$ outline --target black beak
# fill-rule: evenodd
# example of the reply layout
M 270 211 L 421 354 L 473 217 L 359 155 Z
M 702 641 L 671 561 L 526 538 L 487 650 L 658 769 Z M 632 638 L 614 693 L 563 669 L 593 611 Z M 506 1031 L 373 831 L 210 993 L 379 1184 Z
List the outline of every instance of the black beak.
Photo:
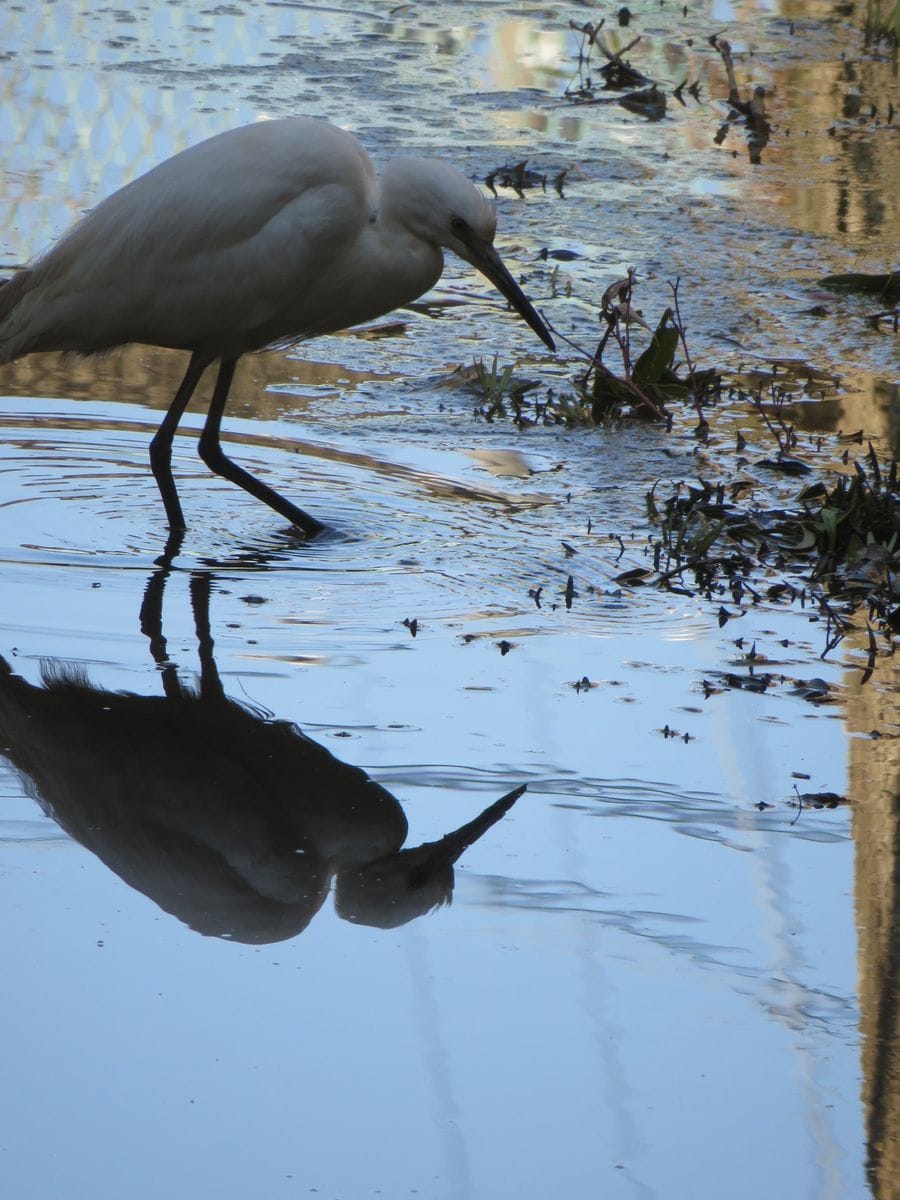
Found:
M 541 318 L 507 269 L 493 245 L 477 237 L 470 228 L 458 234 L 465 245 L 466 252 L 463 256 L 497 288 L 531 328 L 552 352 L 556 349 L 554 341 Z

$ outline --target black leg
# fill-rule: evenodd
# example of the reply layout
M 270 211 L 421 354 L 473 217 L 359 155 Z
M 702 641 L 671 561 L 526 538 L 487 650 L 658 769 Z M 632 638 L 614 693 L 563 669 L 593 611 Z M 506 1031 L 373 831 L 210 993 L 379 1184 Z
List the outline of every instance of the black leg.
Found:
M 314 518 L 288 501 L 267 485 L 236 464 L 223 453 L 219 440 L 221 420 L 235 369 L 235 360 L 222 360 L 220 367 L 206 421 L 200 437 L 198 449 L 201 458 L 211 470 L 239 486 L 286 518 L 311 538 L 324 531 L 326 527 Z
M 195 353 L 191 357 L 187 370 L 170 407 L 152 440 L 149 449 L 151 467 L 164 503 L 170 529 L 176 531 L 186 529 L 183 513 L 171 469 L 171 458 L 173 438 L 178 424 L 197 385 L 209 361 Z

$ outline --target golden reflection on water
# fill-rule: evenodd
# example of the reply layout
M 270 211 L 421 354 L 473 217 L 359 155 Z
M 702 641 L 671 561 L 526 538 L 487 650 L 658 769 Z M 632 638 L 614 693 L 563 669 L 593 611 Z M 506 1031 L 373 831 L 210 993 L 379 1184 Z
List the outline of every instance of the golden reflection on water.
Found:
M 489 37 L 482 42 L 480 58 L 484 74 L 483 85 L 494 91 L 509 91 L 538 88 L 551 89 L 566 72 L 566 66 L 572 44 L 572 35 L 562 27 L 552 28 L 542 27 L 523 19 L 507 19 L 496 23 Z
M 876 681 L 860 686 L 858 673 L 847 703 L 848 730 L 857 735 L 849 741 L 849 791 L 856 848 L 856 916 L 858 932 L 858 989 L 861 1015 L 862 1051 L 862 1096 L 865 1107 L 867 1136 L 867 1175 L 875 1200 L 890 1200 L 900 1192 L 900 664 L 880 659 Z M 864 633 L 854 639 L 862 656 L 866 654 Z
M 874 679 L 864 684 L 858 671 L 848 680 L 847 727 L 850 734 L 848 774 L 853 833 L 856 847 L 856 916 L 858 932 L 858 985 L 862 1040 L 862 1096 L 866 1111 L 868 1180 L 875 1200 L 888 1200 L 900 1194 L 900 666 L 895 659 L 880 658 Z M 900 417 L 895 390 L 876 411 L 881 421 L 874 431 L 892 439 L 895 452 L 900 435 Z M 868 655 L 868 635 L 863 628 L 847 640 L 863 662 Z M 871 406 L 864 411 L 867 422 L 874 418 Z
M 897 187 L 885 184 L 896 177 L 896 137 L 884 125 L 888 94 L 877 63 L 852 65 L 845 63 L 794 64 L 774 73 L 774 85 L 794 102 L 780 114 L 791 134 L 779 139 L 775 159 L 784 168 L 780 181 L 788 217 L 796 227 L 815 233 L 847 235 L 852 240 L 877 237 L 897 229 L 900 216 Z M 875 116 L 865 116 L 874 105 Z
M 823 33 L 829 55 L 836 49 L 827 27 L 836 17 L 830 6 L 782 3 L 779 16 L 798 27 L 795 53 L 772 53 L 757 4 L 733 5 L 733 18 L 752 29 L 752 43 L 735 42 L 736 75 L 746 98 L 758 83 L 766 90 L 766 110 L 776 132 L 764 151 L 764 170 L 755 169 L 746 156 L 739 121 L 718 156 L 720 169 L 744 181 L 755 203 L 764 204 L 800 230 L 850 238 L 876 238 L 900 227 L 900 190 L 890 182 L 897 177 L 894 131 L 888 127 L 888 110 L 896 85 L 888 54 L 862 53 L 862 32 L 848 25 L 847 51 L 836 59 L 822 58 Z M 542 130 L 575 142 L 590 135 L 591 109 L 582 109 L 579 117 L 560 99 L 567 85 L 582 77 L 598 82 L 599 53 L 579 76 L 578 54 L 579 35 L 564 27 L 551 28 L 521 20 L 500 21 L 480 45 L 485 79 L 497 90 L 543 89 L 547 95 L 528 112 L 528 100 L 498 117 L 504 127 Z M 717 122 L 727 114 L 728 83 L 724 66 L 703 38 L 692 37 L 694 29 L 642 29 L 642 42 L 629 58 L 664 88 L 684 80 L 702 80 L 703 104 L 682 110 L 670 102 L 670 112 L 677 118 L 656 129 L 638 125 L 630 131 L 644 144 L 654 139 L 665 142 L 666 153 L 709 152 Z M 602 32 L 612 50 L 620 50 L 633 33 L 611 27 Z M 603 121 L 612 126 L 635 124 L 604 104 Z M 605 101 L 616 97 L 600 89 L 597 94 Z
M 896 386 L 871 375 L 862 374 L 844 379 L 840 393 L 831 395 L 813 404 L 796 406 L 789 416 L 799 429 L 850 434 L 860 430 L 864 441 L 871 441 L 878 447 L 882 457 L 900 457 L 900 392 Z
M 151 409 L 168 409 L 188 363 L 186 353 L 131 344 L 104 355 L 86 359 L 56 354 L 35 354 L 3 367 L 2 388 L 5 395 L 16 396 L 103 400 L 138 404 Z M 307 411 L 314 400 L 352 389 L 367 382 L 391 380 L 397 376 L 381 372 L 357 370 L 339 363 L 296 358 L 278 350 L 243 357 L 238 364 L 229 414 L 270 419 L 284 414 Z M 315 389 L 315 396 L 303 396 L 302 388 Z M 206 405 L 198 399 L 197 408 L 202 410 Z M 270 388 L 285 388 L 285 395 Z M 200 388 L 212 386 L 207 381 Z

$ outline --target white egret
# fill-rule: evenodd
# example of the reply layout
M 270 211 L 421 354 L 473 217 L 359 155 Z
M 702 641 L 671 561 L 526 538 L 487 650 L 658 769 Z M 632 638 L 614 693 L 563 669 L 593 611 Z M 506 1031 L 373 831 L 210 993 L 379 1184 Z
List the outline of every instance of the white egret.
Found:
M 220 444 L 220 425 L 237 360 L 248 351 L 292 343 L 366 322 L 420 297 L 439 280 L 447 248 L 485 274 L 551 350 L 555 345 L 543 322 L 492 246 L 496 222 L 495 206 L 461 172 L 438 160 L 403 157 L 389 162 L 378 180 L 368 154 L 353 135 L 323 121 L 297 117 L 257 123 L 217 135 L 168 159 L 104 200 L 50 249 L 0 288 L 0 364 L 39 350 L 91 354 L 131 342 L 187 350 L 191 357 L 183 380 L 150 446 L 150 460 L 172 531 L 186 528 L 171 468 L 172 444 L 177 425 L 205 369 L 216 361 L 220 366 L 198 448 L 208 468 L 252 493 L 312 537 L 325 527 L 225 456 Z

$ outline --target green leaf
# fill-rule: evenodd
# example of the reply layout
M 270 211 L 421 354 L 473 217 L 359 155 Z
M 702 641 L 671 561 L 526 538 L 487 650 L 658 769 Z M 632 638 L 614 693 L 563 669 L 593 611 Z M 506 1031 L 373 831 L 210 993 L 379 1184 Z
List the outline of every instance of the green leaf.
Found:
M 634 365 L 633 376 L 635 381 L 639 386 L 649 388 L 661 387 L 679 382 L 674 374 L 673 367 L 679 339 L 678 331 L 672 322 L 671 308 L 665 310 L 648 347 L 639 357 Z

